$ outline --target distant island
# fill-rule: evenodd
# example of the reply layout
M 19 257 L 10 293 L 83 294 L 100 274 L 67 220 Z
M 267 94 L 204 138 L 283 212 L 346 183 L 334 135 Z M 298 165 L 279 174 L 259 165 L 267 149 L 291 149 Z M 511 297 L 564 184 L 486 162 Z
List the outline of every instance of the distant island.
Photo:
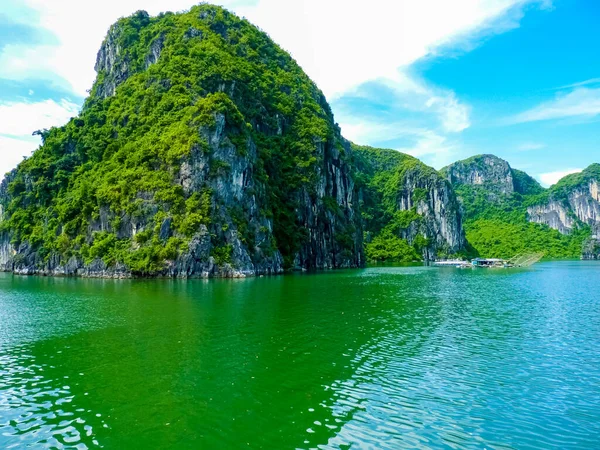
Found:
M 96 64 L 97 77 L 79 116 L 61 127 L 38 131 L 44 141 L 38 150 L 4 178 L 0 187 L 0 269 L 14 273 L 98 277 L 164 276 L 169 277 L 236 277 L 283 273 L 287 270 L 312 270 L 360 267 L 368 262 L 431 260 L 447 257 L 507 257 L 526 252 L 543 252 L 547 257 L 600 259 L 600 164 L 594 164 L 580 173 L 567 176 L 547 190 L 525 173 L 511 168 L 509 163 L 492 155 L 475 156 L 438 171 L 401 152 L 356 145 L 343 138 L 324 95 L 287 53 L 255 26 L 220 7 L 202 4 L 183 14 L 166 13 L 152 18 L 143 10 L 112 25 L 99 51 Z

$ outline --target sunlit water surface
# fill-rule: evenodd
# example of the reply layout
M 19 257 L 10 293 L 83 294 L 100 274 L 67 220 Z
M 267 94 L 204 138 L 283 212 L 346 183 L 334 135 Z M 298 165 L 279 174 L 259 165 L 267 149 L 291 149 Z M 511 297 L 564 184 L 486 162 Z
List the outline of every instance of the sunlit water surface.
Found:
M 267 449 L 308 448 L 560 448 L 598 448 L 600 444 L 600 262 L 550 262 L 525 270 L 462 270 L 419 267 L 395 267 L 241 280 L 134 281 L 28 278 L 0 274 L 0 448 L 196 448 L 216 449 L 263 448 Z

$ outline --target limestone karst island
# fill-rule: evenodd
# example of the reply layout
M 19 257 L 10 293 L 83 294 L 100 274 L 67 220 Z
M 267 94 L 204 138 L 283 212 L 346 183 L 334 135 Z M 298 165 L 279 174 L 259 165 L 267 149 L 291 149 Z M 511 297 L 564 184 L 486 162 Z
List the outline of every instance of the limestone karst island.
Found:
M 10 0 L 0 22 L 0 116 L 0 255 L 0 448 L 290 449 L 295 448 L 595 448 L 600 440 L 600 353 L 600 58 L 593 58 L 600 42 L 596 29 L 600 10 L 593 1 L 378 1 L 371 6 L 343 1 L 225 1 L 222 6 L 158 0 L 146 6 L 134 0 L 108 5 L 95 17 L 91 7 Z

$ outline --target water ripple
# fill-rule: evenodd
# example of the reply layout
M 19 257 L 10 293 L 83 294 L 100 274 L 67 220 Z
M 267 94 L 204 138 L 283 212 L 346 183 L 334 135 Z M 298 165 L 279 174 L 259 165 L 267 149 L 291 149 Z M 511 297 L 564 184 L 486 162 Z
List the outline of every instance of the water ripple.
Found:
M 575 262 L 543 263 L 528 271 L 465 271 L 410 267 L 373 268 L 311 276 L 295 276 L 237 281 L 194 282 L 154 281 L 111 283 L 81 280 L 57 281 L 0 277 L 0 448 L 87 448 L 336 448 L 565 449 L 597 448 L 600 441 L 600 265 Z
M 46 374 L 56 368 L 48 364 L 37 364 L 34 356 L 29 353 L 26 346 L 20 346 L 12 349 L 10 353 L 0 353 L 0 431 L 1 441 L 7 449 L 34 446 L 49 448 L 74 448 L 81 449 L 100 446 L 94 437 L 94 427 L 97 420 L 90 421 L 91 412 L 77 406 L 75 396 L 72 392 L 69 383 L 79 383 L 64 377 L 60 379 L 48 378 Z

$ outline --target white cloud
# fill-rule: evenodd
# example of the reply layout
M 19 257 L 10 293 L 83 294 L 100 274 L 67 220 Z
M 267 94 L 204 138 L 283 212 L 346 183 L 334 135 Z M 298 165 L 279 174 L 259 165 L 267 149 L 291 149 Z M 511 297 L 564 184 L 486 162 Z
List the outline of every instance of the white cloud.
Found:
M 10 171 L 18 165 L 18 163 L 22 161 L 23 157 L 28 156 L 39 146 L 39 140 L 30 139 L 30 140 L 12 138 L 0 135 L 0 181 L 3 179 L 5 174 Z
M 445 96 L 433 96 L 426 102 L 427 106 L 436 109 L 441 119 L 444 130 L 448 132 L 461 132 L 470 126 L 469 113 L 469 108 L 465 105 L 460 103 L 454 94 L 455 93 L 450 93 Z
M 399 72 L 392 78 L 376 80 L 379 84 L 389 89 L 391 93 L 387 95 L 384 101 L 387 106 L 397 111 L 422 114 L 434 120 L 434 124 L 429 120 L 431 126 L 438 128 L 448 133 L 455 133 L 463 131 L 470 126 L 469 114 L 470 108 L 458 100 L 454 92 L 447 90 L 430 86 L 425 82 L 414 77 L 410 77 L 403 73 Z M 339 108 L 336 112 L 336 116 L 344 126 L 354 119 L 357 111 L 346 111 Z M 355 89 L 347 93 L 353 97 L 369 100 L 369 94 L 360 89 Z M 379 136 L 380 139 L 390 139 L 385 136 Z M 414 114 L 411 120 L 415 120 Z
M 28 156 L 40 145 L 40 140 L 31 136 L 32 132 L 36 130 L 62 125 L 78 113 L 79 106 L 67 100 L 56 102 L 52 100 L 46 100 L 41 102 L 5 103 L 0 103 L 0 179 L 20 162 L 24 156 Z
M 408 110 L 430 115 L 434 123 L 418 123 L 418 128 L 426 128 L 428 133 L 421 133 L 419 143 L 410 150 L 415 153 L 432 152 L 447 153 L 447 134 L 458 133 L 470 127 L 469 108 L 451 91 L 434 87 L 410 75 L 410 65 L 423 57 L 445 53 L 452 48 L 467 51 L 475 46 L 483 37 L 517 27 L 525 5 L 552 6 L 550 0 L 372 0 L 367 4 L 361 0 L 222 0 L 214 2 L 225 6 L 259 26 L 294 57 L 331 100 L 369 80 L 385 80 L 398 94 L 397 101 Z M 190 9 L 198 0 L 53 0 L 22 0 L 39 13 L 39 19 L 31 16 L 32 25 L 46 29 L 56 36 L 58 44 L 37 46 L 7 45 L 0 54 L 0 77 L 20 81 L 39 77 L 56 83 L 66 82 L 65 87 L 82 97 L 93 84 L 96 53 L 110 25 L 120 18 L 142 8 L 155 16 L 158 12 Z M 56 125 L 68 119 L 72 106 L 39 104 L 40 111 L 34 111 L 32 107 L 13 107 L 16 112 L 30 111 L 35 121 Z M 366 124 L 361 127 L 352 122 L 340 122 L 352 134 L 378 134 L 388 140 L 409 128 L 415 128 L 392 118 L 388 127 L 379 127 Z M 13 127 L 27 132 L 47 125 L 33 125 L 31 119 L 20 122 L 9 118 Z
M 448 138 L 438 134 L 430 130 L 423 130 L 418 136 L 414 145 L 413 146 L 396 148 L 398 150 L 407 153 L 418 158 L 429 156 L 428 161 L 437 167 L 440 167 L 435 163 L 441 160 L 443 155 L 447 154 L 453 150 L 454 146 L 448 142 Z M 443 158 L 444 162 L 447 158 Z
M 396 97 L 389 103 L 400 105 L 405 109 L 411 111 L 428 113 L 433 117 L 437 118 L 439 125 L 446 132 L 454 133 L 463 131 L 470 126 L 469 107 L 459 101 L 454 92 L 428 85 L 425 81 L 398 71 L 394 77 L 380 80 L 385 85 L 393 91 Z
M 568 89 L 578 87 L 590 85 L 600 84 L 600 78 L 594 78 L 590 79 L 575 83 L 559 87 L 556 90 Z
M 373 0 L 366 5 L 363 0 L 287 0 L 225 1 L 216 2 L 228 7 L 257 24 L 293 55 L 308 73 L 329 96 L 341 93 L 366 81 L 384 77 L 394 79 L 399 68 L 408 66 L 417 60 L 457 40 L 465 43 L 470 35 L 507 28 L 507 17 L 513 28 L 521 15 L 520 8 L 527 3 L 546 4 L 538 0 L 456 0 L 452 1 L 426 0 Z M 0 76 L 23 79 L 32 74 L 64 77 L 78 94 L 83 95 L 91 86 L 95 75 L 93 69 L 96 53 L 109 26 L 122 16 L 144 9 L 153 14 L 168 10 L 175 11 L 187 9 L 197 2 L 193 0 L 107 0 L 103 1 L 57 0 L 24 0 L 41 14 L 40 25 L 57 35 L 60 45 L 35 47 L 9 46 L 0 57 Z M 94 20 L 89 20 L 90 9 L 94 11 Z
M 529 151 L 542 149 L 546 147 L 546 145 L 542 143 L 534 142 L 525 142 L 517 146 L 517 150 L 522 151 Z
M 500 32 L 518 26 L 524 4 L 541 2 L 524 0 L 459 0 L 442 2 L 437 0 L 373 0 L 366 5 L 363 0 L 306 0 L 302 1 L 260 0 L 258 7 L 240 10 L 245 16 L 265 30 L 278 42 L 291 53 L 331 100 L 351 91 L 366 81 L 378 80 L 394 90 L 395 98 L 389 100 L 388 106 L 430 117 L 415 123 L 415 117 L 403 122 L 393 117 L 382 118 L 378 123 L 353 120 L 351 115 L 334 107 L 334 112 L 346 136 L 359 143 L 374 144 L 403 137 L 410 139 L 416 137 L 409 130 L 426 129 L 429 134 L 419 136 L 414 147 L 399 149 L 416 154 L 439 155 L 438 159 L 447 158 L 453 147 L 446 144 L 451 137 L 445 135 L 461 132 L 470 126 L 470 108 L 451 91 L 432 86 L 410 74 L 410 65 L 427 55 L 438 55 L 457 43 L 465 51 L 475 46 L 472 38 L 479 39 L 487 33 Z M 549 6 L 546 0 L 542 6 Z
M 424 160 L 429 164 L 438 169 L 452 161 L 452 152 L 459 147 L 448 137 L 433 130 L 425 128 L 411 127 L 402 122 L 388 123 L 383 123 L 365 120 L 361 120 L 342 126 L 342 134 L 353 142 L 370 145 L 377 145 L 383 140 L 391 142 L 401 140 L 403 144 L 390 144 L 388 147 Z
M 566 94 L 562 93 L 558 94 L 555 99 L 543 103 L 533 108 L 509 118 L 507 122 L 512 124 L 530 122 L 551 120 L 576 117 L 587 118 L 596 116 L 600 114 L 600 88 L 592 89 L 583 87 L 579 87 Z
M 395 123 L 381 123 L 371 122 L 367 120 L 363 120 L 359 121 L 350 121 L 341 125 L 341 128 L 343 136 L 352 141 L 361 144 L 372 145 L 383 138 L 390 140 L 398 139 L 404 135 L 406 131 L 401 124 Z
M 578 169 L 567 169 L 563 171 L 557 171 L 540 174 L 538 177 L 542 184 L 547 187 L 556 184 L 559 180 L 568 175 L 580 172 L 584 169 L 576 168 Z
M 55 82 L 60 79 L 67 81 L 67 86 L 62 86 L 70 89 L 79 96 L 85 96 L 87 90 L 91 88 L 95 75 L 94 68 L 97 52 L 110 26 L 121 17 L 130 15 L 136 11 L 143 9 L 154 15 L 166 11 L 177 11 L 188 9 L 199 2 L 187 0 L 91 0 L 87 1 L 73 0 L 23 0 L 27 5 L 39 12 L 40 22 L 32 25 L 41 27 L 53 33 L 58 40 L 58 45 L 43 45 L 34 47 L 22 45 L 6 45 L 0 56 L 0 77 L 15 80 L 21 80 L 35 77 Z M 236 0 L 216 2 L 231 7 L 244 3 Z M 93 9 L 93 20 L 90 20 L 90 13 Z
M 486 29 L 494 29 L 495 20 L 505 16 L 515 6 L 531 3 L 523 0 L 459 0 L 442 2 L 438 0 L 371 0 L 367 6 L 363 0 L 307 0 L 299 1 L 261 0 L 256 8 L 246 8 L 239 10 L 268 32 L 274 39 L 291 52 L 327 95 L 343 92 L 365 81 L 380 78 L 394 78 L 399 67 L 406 67 L 423 57 L 459 38 L 466 41 L 465 36 Z
M 77 115 L 79 111 L 79 106 L 67 100 L 64 99 L 59 102 L 52 100 L 48 100 L 32 103 L 0 103 L 0 134 L 16 136 L 30 136 L 33 131 L 41 129 L 64 124 L 72 117 Z
M 365 116 L 355 102 L 349 105 L 343 102 L 334 104 L 337 119 L 340 124 L 343 136 L 356 143 L 375 146 L 386 146 L 422 159 L 438 169 L 449 163 L 458 148 L 455 136 L 469 126 L 469 107 L 459 102 L 454 93 L 429 86 L 413 78 L 404 80 L 398 75 L 394 80 L 401 80 L 395 84 L 392 80 L 379 80 L 382 84 L 391 90 L 385 90 L 377 95 L 376 102 L 385 102 L 387 110 L 377 117 L 372 114 Z M 374 99 L 368 95 L 374 95 L 369 90 L 359 89 L 352 91 L 350 97 L 354 99 L 363 99 L 367 104 Z

